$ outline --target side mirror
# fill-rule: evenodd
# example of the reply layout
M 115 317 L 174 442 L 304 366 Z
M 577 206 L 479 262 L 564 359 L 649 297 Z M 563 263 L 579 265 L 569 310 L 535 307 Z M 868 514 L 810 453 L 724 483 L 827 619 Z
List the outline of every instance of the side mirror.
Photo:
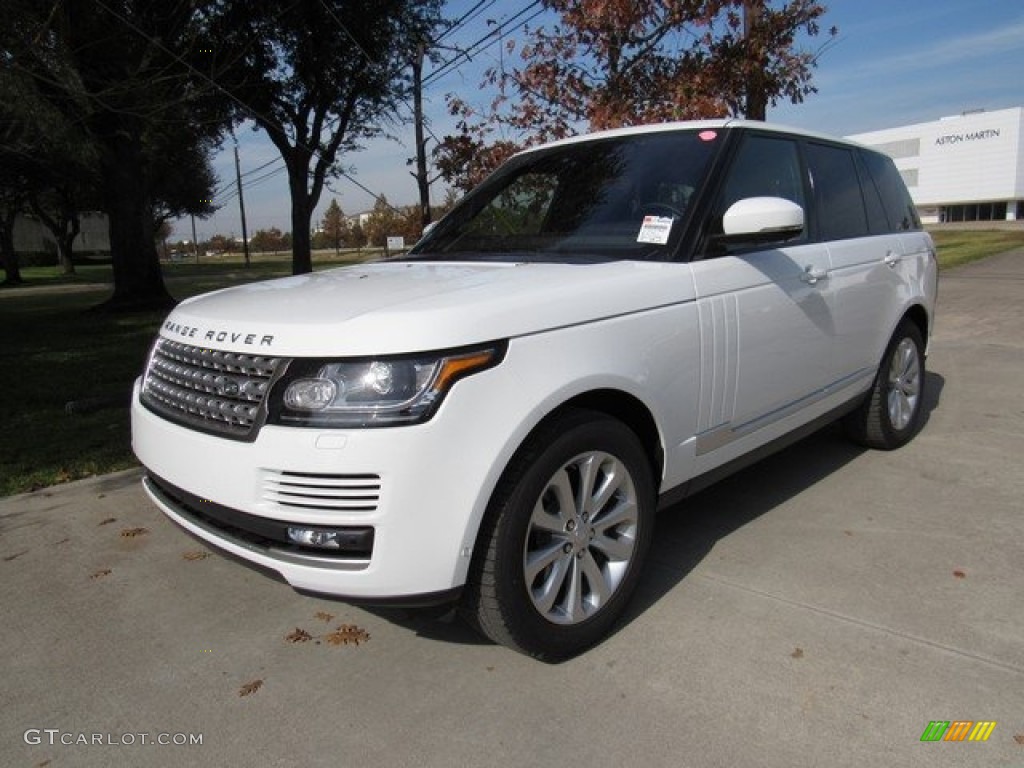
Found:
M 805 221 L 802 207 L 787 199 L 775 197 L 754 197 L 742 199 L 730 206 L 723 216 L 722 224 L 725 241 L 739 241 L 762 242 L 783 240 L 800 234 L 804 228 Z
M 422 231 L 421 238 L 429 234 L 437 225 L 438 221 L 432 221 L 425 226 Z

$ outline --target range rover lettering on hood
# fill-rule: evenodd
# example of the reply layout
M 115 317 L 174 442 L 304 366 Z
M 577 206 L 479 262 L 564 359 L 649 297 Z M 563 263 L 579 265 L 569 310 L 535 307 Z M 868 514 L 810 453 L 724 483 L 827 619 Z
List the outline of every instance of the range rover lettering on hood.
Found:
M 273 346 L 274 335 L 260 334 L 212 329 L 205 330 L 197 326 L 186 325 L 166 320 L 162 328 L 167 334 L 202 341 L 236 343 L 251 346 Z

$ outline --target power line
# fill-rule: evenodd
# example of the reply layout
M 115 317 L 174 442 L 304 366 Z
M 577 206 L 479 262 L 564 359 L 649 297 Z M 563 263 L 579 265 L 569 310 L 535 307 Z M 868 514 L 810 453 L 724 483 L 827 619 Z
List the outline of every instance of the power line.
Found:
M 473 55 L 487 49 L 504 34 L 506 28 L 514 24 L 525 25 L 544 12 L 543 7 L 524 21 L 516 22 L 532 9 L 541 4 L 541 0 L 534 0 L 511 17 L 505 20 L 452 59 L 444 63 L 422 81 L 424 87 L 444 76 L 463 60 L 470 60 Z M 96 0 L 97 5 L 119 20 L 141 37 L 160 49 L 197 76 L 207 82 L 250 115 L 268 123 L 274 122 L 213 79 L 193 66 L 187 61 L 130 20 L 113 9 L 102 0 Z M 346 179 L 376 200 L 382 200 L 393 210 L 399 210 L 386 202 L 384 196 L 374 192 L 345 171 L 335 171 L 336 175 Z M 369 62 L 375 62 L 331 10 L 325 6 L 339 26 L 356 45 Z M 322 150 L 300 141 L 295 137 L 296 145 L 323 159 Z M 257 179 L 250 179 L 249 184 L 264 180 L 286 168 L 282 167 Z M 475 12 L 479 15 L 480 2 L 461 18 L 468 18 Z M 254 172 L 284 159 L 279 157 L 248 173 Z M 236 192 L 221 200 L 228 203 L 235 196 Z M 330 122 L 336 124 L 340 118 L 336 117 Z M 430 131 L 432 137 L 438 142 L 437 136 Z M 448 35 L 449 30 L 441 35 Z M 290 9 L 294 4 L 281 13 Z M 325 0 L 320 0 L 323 5 Z
M 436 46 L 448 36 L 455 31 L 477 17 L 481 12 L 492 6 L 496 0 L 479 0 L 475 5 L 432 42 Z
M 522 22 L 517 20 L 542 3 L 541 0 L 533 0 L 522 9 L 511 17 L 498 24 L 491 30 L 451 59 L 443 63 L 439 67 L 424 78 L 423 82 L 424 88 L 450 72 L 463 61 L 471 60 L 472 56 L 485 50 L 501 39 L 509 26 L 524 26 L 545 12 L 543 7 Z
M 243 101 L 239 97 L 193 66 L 179 55 L 154 38 L 130 20 L 112 9 L 102 0 L 96 0 L 96 4 L 130 28 L 141 37 L 157 47 L 211 85 L 238 105 L 247 113 L 255 116 L 268 123 L 274 122 Z M 319 147 L 312 147 L 296 139 L 296 145 L 323 159 L 322 153 Z M 346 172 L 340 172 L 341 176 L 348 178 L 377 200 L 384 196 L 374 193 L 353 179 Z M 337 117 L 333 122 L 337 123 Z

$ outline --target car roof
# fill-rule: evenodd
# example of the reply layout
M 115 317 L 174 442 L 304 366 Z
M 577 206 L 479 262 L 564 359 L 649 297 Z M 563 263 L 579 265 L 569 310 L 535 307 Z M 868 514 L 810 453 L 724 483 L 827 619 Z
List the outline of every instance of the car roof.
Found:
M 754 129 L 758 131 L 816 139 L 839 143 L 861 148 L 866 148 L 859 143 L 843 138 L 778 124 L 752 120 L 727 118 L 723 119 L 669 122 L 624 127 L 577 135 L 527 148 L 516 154 L 521 155 L 554 147 L 628 136 L 677 131 Z

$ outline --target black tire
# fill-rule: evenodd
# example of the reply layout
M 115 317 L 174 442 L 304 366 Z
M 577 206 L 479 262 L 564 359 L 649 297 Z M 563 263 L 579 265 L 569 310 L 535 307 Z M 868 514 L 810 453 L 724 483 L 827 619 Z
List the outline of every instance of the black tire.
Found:
M 849 437 L 855 442 L 874 449 L 891 450 L 906 444 L 916 433 L 920 426 L 924 400 L 926 375 L 925 367 L 924 342 L 917 324 L 905 319 L 897 328 L 885 351 L 871 389 L 860 406 L 844 418 L 844 426 Z
M 605 638 L 624 610 L 637 582 L 653 535 L 656 495 L 649 459 L 636 435 L 621 422 L 598 412 L 571 409 L 540 428 L 517 453 L 495 491 L 479 535 L 460 612 L 475 627 L 492 640 L 539 659 L 555 662 L 575 655 Z M 581 486 L 605 490 L 605 494 L 578 494 Z

